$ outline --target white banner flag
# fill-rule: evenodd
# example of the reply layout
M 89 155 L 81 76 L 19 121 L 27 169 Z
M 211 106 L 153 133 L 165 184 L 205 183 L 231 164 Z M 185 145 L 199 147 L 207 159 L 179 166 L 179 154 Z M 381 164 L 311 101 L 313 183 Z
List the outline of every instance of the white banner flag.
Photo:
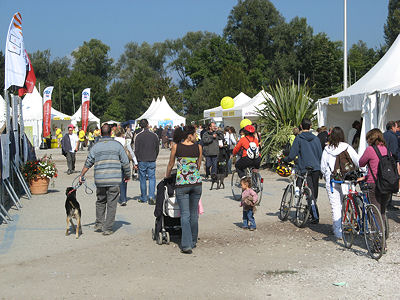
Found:
M 9 28 L 6 42 L 5 57 L 5 89 L 8 89 L 9 87 L 14 85 L 19 87 L 23 87 L 25 83 L 26 73 L 26 62 L 24 44 L 22 32 L 22 18 L 20 13 L 16 13 L 11 20 Z

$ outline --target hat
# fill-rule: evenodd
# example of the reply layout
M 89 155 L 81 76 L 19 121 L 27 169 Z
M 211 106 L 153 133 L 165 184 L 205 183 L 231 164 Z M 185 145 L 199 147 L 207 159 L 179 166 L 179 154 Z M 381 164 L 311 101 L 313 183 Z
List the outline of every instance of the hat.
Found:
M 255 131 L 255 130 L 254 126 L 250 125 L 248 125 L 244 127 L 244 130 L 248 131 L 250 133 L 254 133 Z
M 67 126 L 69 127 L 67 128 L 71 128 L 74 129 L 74 125 L 72 124 L 71 124 Z

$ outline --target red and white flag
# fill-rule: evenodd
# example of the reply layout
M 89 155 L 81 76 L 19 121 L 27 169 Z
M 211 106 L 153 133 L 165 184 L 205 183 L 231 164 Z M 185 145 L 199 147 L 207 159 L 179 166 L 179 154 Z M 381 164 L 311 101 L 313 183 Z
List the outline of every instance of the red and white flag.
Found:
M 18 90 L 18 95 L 21 97 L 27 93 L 32 93 L 35 86 L 36 81 L 36 77 L 34 73 L 33 67 L 32 67 L 30 59 L 25 49 L 25 55 L 27 71 L 25 82 L 24 86 Z
M 51 86 L 45 89 L 43 93 L 43 102 L 44 100 L 43 109 L 43 136 L 46 137 L 50 135 L 51 133 L 51 113 L 52 99 L 51 101 L 52 95 L 53 87 Z
M 81 111 L 82 115 L 81 117 L 82 129 L 85 133 L 87 130 L 89 118 L 90 92 L 90 88 L 87 88 L 83 90 L 82 95 L 82 100 Z

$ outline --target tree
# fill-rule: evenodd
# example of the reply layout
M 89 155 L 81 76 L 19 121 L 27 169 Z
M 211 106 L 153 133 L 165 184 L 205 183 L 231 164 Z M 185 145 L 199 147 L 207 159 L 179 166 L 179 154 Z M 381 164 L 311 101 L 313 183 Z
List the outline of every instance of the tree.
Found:
M 81 74 L 97 76 L 106 82 L 110 81 L 109 80 L 112 69 L 113 58 L 109 58 L 109 53 L 110 47 L 103 43 L 99 40 L 95 39 L 91 39 L 89 42 L 85 42 L 76 50 L 71 53 L 74 59 L 73 68 L 76 71 L 81 73 Z
M 350 78 L 350 82 L 354 82 L 361 77 L 366 73 L 376 64 L 378 60 L 378 56 L 374 49 L 367 47 L 366 43 L 360 40 L 350 48 L 348 56 L 348 63 L 350 67 L 350 71 L 349 74 Z
M 400 1 L 398 0 L 389 0 L 387 21 L 385 25 L 384 26 L 384 35 L 386 43 L 387 49 L 391 46 L 399 34 L 400 32 Z
M 324 33 L 320 33 L 315 35 L 312 41 L 310 53 L 304 57 L 304 70 L 310 80 L 309 82 L 312 89 L 312 97 L 316 99 L 334 94 L 338 92 L 342 89 L 343 72 L 342 53 L 342 46 L 341 42 L 336 42 L 330 41 L 328 37 Z
M 274 42 L 277 28 L 284 23 L 284 19 L 269 0 L 239 0 L 238 4 L 233 8 L 228 18 L 228 22 L 224 30 L 224 36 L 232 43 L 236 45 L 244 57 L 246 64 L 250 67 L 255 58 L 261 53 L 267 61 L 273 60 L 275 55 L 275 46 Z

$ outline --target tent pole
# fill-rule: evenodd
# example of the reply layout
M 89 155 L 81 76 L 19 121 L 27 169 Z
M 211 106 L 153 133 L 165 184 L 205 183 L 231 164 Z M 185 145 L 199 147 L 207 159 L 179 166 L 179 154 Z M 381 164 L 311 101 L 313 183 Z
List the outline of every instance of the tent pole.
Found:
M 347 88 L 347 0 L 344 0 L 344 50 L 343 48 L 344 54 L 344 75 L 343 73 L 344 79 L 344 90 L 348 89 Z

